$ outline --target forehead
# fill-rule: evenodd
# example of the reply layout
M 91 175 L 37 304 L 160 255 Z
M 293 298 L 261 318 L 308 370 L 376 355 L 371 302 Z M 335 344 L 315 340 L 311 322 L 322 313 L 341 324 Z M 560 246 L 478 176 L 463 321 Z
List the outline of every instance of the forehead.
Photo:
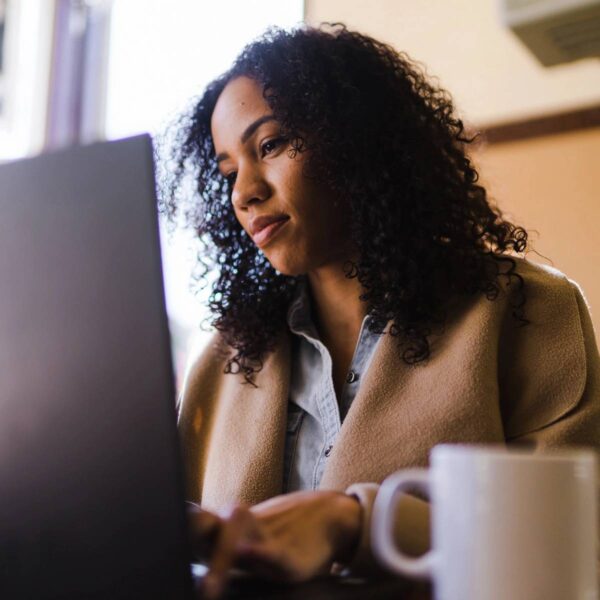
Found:
M 269 106 L 263 98 L 262 86 L 252 79 L 245 77 L 238 77 L 227 84 L 217 101 L 211 119 L 211 131 L 217 152 L 221 151 L 223 147 L 239 141 L 239 137 L 246 127 L 262 116 L 268 115 L 272 112 Z

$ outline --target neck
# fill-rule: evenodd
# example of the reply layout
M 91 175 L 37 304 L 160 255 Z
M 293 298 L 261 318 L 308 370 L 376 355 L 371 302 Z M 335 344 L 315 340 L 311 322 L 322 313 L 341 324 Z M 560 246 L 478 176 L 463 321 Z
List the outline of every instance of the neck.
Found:
M 326 345 L 330 343 L 337 345 L 349 345 L 354 348 L 362 322 L 366 314 L 366 304 L 358 299 L 363 290 L 357 278 L 348 279 L 344 273 L 343 262 L 322 267 L 308 274 L 311 294 L 313 302 L 316 324 L 320 335 Z

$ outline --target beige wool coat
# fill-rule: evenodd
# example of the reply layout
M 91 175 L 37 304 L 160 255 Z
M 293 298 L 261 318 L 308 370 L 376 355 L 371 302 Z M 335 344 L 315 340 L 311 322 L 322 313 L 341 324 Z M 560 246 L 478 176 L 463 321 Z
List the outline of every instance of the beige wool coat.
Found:
M 374 567 L 368 536 L 372 503 L 379 483 L 396 470 L 427 465 L 429 452 L 438 443 L 527 444 L 537 449 L 571 445 L 600 448 L 600 361 L 588 309 L 579 288 L 558 271 L 517 260 L 517 272 L 525 279 L 525 317 L 531 322 L 523 327 L 513 318 L 510 298 L 517 284 L 504 285 L 498 299 L 491 301 L 482 296 L 471 300 L 453 313 L 442 333 L 431 338 L 431 356 L 424 364 L 406 365 L 399 357 L 395 339 L 386 334 L 380 341 L 328 459 L 320 487 L 356 494 L 363 506 L 363 535 L 352 566 L 358 570 Z M 283 460 L 290 373 L 290 336 L 283 333 L 277 348 L 267 358 L 256 379 L 257 388 L 242 383 L 242 376 L 223 373 L 225 349 L 218 336 L 189 369 L 181 396 L 179 419 L 188 498 L 213 511 L 235 502 L 254 504 L 281 493 Z M 395 534 L 399 544 L 409 552 L 420 552 L 428 546 L 428 503 L 406 495 L 399 508 Z

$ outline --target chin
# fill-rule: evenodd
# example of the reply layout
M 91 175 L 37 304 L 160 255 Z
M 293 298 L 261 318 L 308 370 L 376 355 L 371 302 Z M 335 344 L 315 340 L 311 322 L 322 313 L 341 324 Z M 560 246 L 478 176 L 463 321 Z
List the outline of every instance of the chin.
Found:
M 307 271 L 308 270 L 286 264 L 284 264 L 279 266 L 275 264 L 271 263 L 274 269 L 283 275 L 291 277 L 295 277 L 307 274 Z
M 309 270 L 307 266 L 306 261 L 302 260 L 300 256 L 292 256 L 286 255 L 284 256 L 278 253 L 274 253 L 271 255 L 265 253 L 266 257 L 269 261 L 272 267 L 282 274 L 287 276 L 294 277 L 306 274 Z

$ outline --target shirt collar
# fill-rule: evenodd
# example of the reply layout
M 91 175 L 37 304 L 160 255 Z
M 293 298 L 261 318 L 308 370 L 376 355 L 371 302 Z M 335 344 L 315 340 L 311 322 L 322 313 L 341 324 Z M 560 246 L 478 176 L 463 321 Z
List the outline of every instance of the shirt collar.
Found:
M 307 278 L 302 276 L 299 280 L 287 313 L 287 322 L 291 331 L 295 333 L 315 333 L 315 328 L 311 316 L 311 304 Z

